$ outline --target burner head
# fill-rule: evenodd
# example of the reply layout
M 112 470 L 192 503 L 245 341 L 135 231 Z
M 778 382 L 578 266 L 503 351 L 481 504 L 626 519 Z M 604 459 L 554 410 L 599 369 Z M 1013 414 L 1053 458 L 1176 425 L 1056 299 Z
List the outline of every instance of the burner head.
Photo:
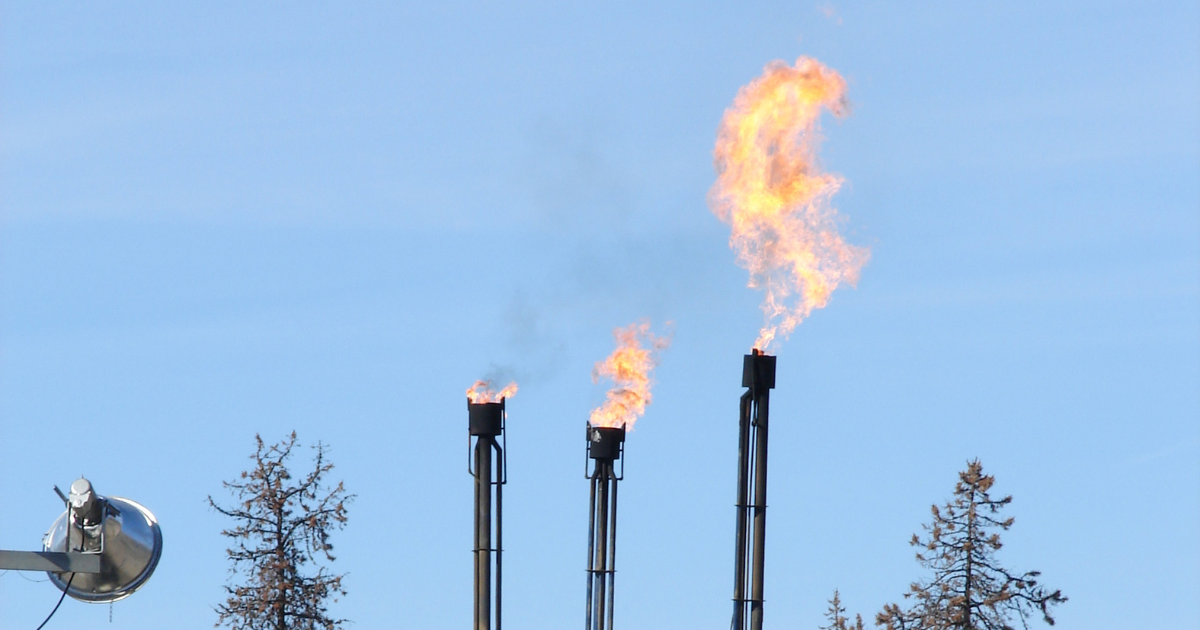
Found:
M 468 403 L 469 417 L 469 434 L 473 436 L 497 436 L 501 433 L 504 401 L 496 403 Z
M 753 354 L 745 355 L 744 360 L 742 386 L 756 390 L 767 389 L 774 389 L 775 383 L 776 357 L 771 355 L 762 354 L 756 350 Z
M 615 460 L 620 457 L 621 446 L 625 437 L 625 428 L 594 427 L 587 425 L 588 452 L 589 457 L 593 459 Z

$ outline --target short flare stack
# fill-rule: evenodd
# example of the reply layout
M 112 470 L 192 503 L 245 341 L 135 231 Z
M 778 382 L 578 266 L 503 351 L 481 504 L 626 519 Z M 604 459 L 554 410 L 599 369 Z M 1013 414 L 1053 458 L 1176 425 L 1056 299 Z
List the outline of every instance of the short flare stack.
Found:
M 469 432 L 468 453 L 469 471 L 475 483 L 474 572 L 474 630 L 501 630 L 502 556 L 502 488 L 506 481 L 505 398 L 500 398 L 498 402 L 474 402 L 468 397 Z
M 612 630 L 614 609 L 617 503 L 617 484 L 623 477 L 623 460 L 618 473 L 616 464 L 624 452 L 625 428 L 594 427 L 589 424 L 587 428 L 587 451 L 591 469 L 587 476 L 591 483 L 588 544 L 586 630 Z

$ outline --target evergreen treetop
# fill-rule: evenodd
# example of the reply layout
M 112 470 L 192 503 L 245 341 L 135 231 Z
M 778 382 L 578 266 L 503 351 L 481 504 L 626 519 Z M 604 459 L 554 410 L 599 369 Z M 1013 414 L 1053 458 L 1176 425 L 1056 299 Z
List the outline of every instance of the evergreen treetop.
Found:
M 1054 625 L 1050 608 L 1068 600 L 1059 590 L 1050 591 L 1038 583 L 1039 571 L 1013 572 L 1003 567 L 995 556 L 1002 546 L 1000 533 L 1009 530 L 1015 519 L 1002 517 L 1000 513 L 1012 500 L 1011 495 L 994 500 L 989 493 L 995 481 L 993 476 L 985 474 L 978 459 L 968 463 L 967 470 L 960 472 L 953 497 L 942 506 L 932 505 L 932 521 L 924 526 L 925 538 L 914 534 L 910 543 L 919 549 L 916 559 L 934 574 L 929 579 L 912 584 L 904 597 L 915 601 L 907 611 L 896 604 L 888 604 L 876 617 L 876 625 L 891 630 L 1014 630 L 1010 623 L 1015 617 L 1027 630 L 1029 617 L 1037 610 L 1047 624 Z

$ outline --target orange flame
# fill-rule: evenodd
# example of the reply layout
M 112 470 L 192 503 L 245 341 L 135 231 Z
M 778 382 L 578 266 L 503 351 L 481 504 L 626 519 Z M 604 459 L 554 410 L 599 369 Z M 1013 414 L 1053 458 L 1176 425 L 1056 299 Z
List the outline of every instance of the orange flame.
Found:
M 839 176 L 820 172 L 816 163 L 816 151 L 820 141 L 818 119 L 823 107 L 839 117 L 846 115 L 845 81 L 837 72 L 810 58 L 800 57 L 793 68 L 778 60 L 767 65 L 763 75 L 740 90 L 731 108 L 724 113 L 714 153 L 718 177 L 708 199 L 715 215 L 731 226 L 730 246 L 736 251 L 738 263 L 750 272 L 749 287 L 765 289 L 763 305 L 764 324 L 753 347 L 765 351 L 778 336 L 787 337 L 814 309 L 824 307 L 834 289 L 843 282 L 855 285 L 870 250 L 845 243 L 838 231 L 838 215 L 828 202 L 843 182 Z
M 659 353 L 669 345 L 669 338 L 659 337 L 649 333 L 649 323 L 637 323 L 624 328 L 616 328 L 613 333 L 618 346 L 608 358 L 596 364 L 593 370 L 593 381 L 597 382 L 603 376 L 613 381 L 614 387 L 608 391 L 605 402 L 590 413 L 589 424 L 594 427 L 620 428 L 623 424 L 630 431 L 652 399 L 650 372 L 657 364 Z
M 492 380 L 478 380 L 465 392 L 470 403 L 474 404 L 489 403 L 496 403 L 506 398 L 511 398 L 517 391 L 517 384 L 513 381 L 498 392 L 492 390 Z

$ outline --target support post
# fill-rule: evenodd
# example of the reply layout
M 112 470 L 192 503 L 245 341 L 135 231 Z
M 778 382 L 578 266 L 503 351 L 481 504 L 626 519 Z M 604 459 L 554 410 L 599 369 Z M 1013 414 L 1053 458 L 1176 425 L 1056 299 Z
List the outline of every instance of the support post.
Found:
M 753 558 L 751 592 L 751 615 L 750 624 L 751 630 L 762 630 L 763 624 L 765 549 L 767 494 L 768 426 L 769 390 L 756 391 L 755 416 L 755 460 L 753 518 Z
M 751 392 L 747 391 L 740 399 L 739 420 L 738 476 L 736 508 L 734 590 L 734 607 L 731 627 L 735 630 L 745 630 L 746 610 L 748 601 L 746 597 L 748 544 L 750 467 L 751 458 L 749 449 L 752 413 L 752 401 Z

